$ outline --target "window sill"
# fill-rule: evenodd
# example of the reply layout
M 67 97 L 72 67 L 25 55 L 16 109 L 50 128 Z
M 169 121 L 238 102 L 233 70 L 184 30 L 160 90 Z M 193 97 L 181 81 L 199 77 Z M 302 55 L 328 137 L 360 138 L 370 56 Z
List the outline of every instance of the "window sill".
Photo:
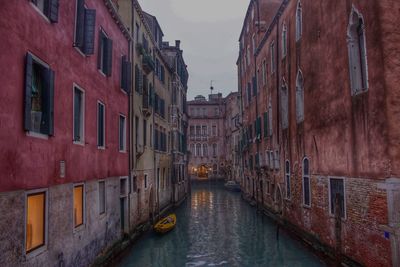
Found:
M 99 220 L 101 220 L 105 218 L 106 218 L 107 212 L 106 211 L 100 214 L 99 215 Z
M 73 232 L 74 234 L 82 232 L 85 228 L 85 224 L 81 224 L 83 225 L 80 225 L 76 227 L 73 228 Z
M 311 210 L 311 205 L 302 204 L 302 206 L 301 204 L 302 208 L 306 209 Z
M 107 148 L 104 146 L 98 146 L 97 149 L 100 150 L 104 150 Z
M 100 74 L 106 78 L 107 78 L 107 75 L 100 69 L 98 69 L 98 71 Z
M 84 142 L 80 141 L 73 141 L 73 144 L 81 146 L 85 147 L 83 146 L 85 146 L 85 142 L 83 141 Z
M 35 132 L 31 131 L 27 131 L 29 132 L 26 132 L 26 135 L 30 137 L 39 138 L 39 139 L 48 140 L 49 138 L 49 136 L 45 134 Z
M 125 150 L 119 150 L 119 154 L 120 153 L 126 154 L 128 152 Z
M 26 253 L 25 256 L 26 259 L 31 259 L 36 257 L 43 253 L 45 253 L 47 250 L 47 246 L 46 244 L 42 246 L 29 252 L 24 252 Z
M 74 49 L 82 56 L 86 58 L 86 56 L 80 49 L 80 48 L 74 45 L 73 44 Z
M 38 12 L 41 16 L 48 24 L 52 24 L 48 17 L 32 2 L 30 2 L 30 3 L 36 12 Z

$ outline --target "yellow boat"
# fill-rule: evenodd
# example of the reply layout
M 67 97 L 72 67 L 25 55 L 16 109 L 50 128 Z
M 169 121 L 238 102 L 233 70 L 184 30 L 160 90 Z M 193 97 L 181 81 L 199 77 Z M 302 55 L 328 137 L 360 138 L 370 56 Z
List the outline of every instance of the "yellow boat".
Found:
M 160 220 L 155 224 L 154 229 L 157 233 L 162 233 L 160 234 L 166 233 L 170 231 L 175 227 L 176 223 L 176 216 L 175 214 L 171 214 Z

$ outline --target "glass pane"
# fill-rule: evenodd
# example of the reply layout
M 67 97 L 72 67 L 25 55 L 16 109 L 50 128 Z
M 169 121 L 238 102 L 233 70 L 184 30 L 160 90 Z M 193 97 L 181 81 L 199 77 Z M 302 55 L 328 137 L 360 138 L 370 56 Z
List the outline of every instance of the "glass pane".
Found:
M 83 185 L 78 186 L 74 187 L 73 197 L 74 199 L 74 226 L 77 227 L 83 224 Z
M 303 167 L 304 171 L 304 175 L 309 175 L 309 163 L 308 159 L 304 159 L 303 164 L 304 166 Z
M 41 246 L 45 244 L 45 193 L 38 193 L 40 194 L 29 195 L 27 198 L 26 228 L 26 251 L 28 252 Z

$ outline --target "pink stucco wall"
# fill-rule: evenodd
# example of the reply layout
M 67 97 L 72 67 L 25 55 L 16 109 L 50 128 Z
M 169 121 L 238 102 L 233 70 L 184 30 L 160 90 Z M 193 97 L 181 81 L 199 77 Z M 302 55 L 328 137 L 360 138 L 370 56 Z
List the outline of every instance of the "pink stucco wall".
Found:
M 118 149 L 118 122 L 119 114 L 128 115 L 128 97 L 120 88 L 120 65 L 122 55 L 128 55 L 128 42 L 113 19 L 102 1 L 85 0 L 87 8 L 96 9 L 95 46 L 94 55 L 84 57 L 73 47 L 75 12 L 75 1 L 60 1 L 58 23 L 50 24 L 29 1 L 4 1 L 0 10 L 0 51 L 0 71 L 2 75 L 0 106 L 0 192 L 5 191 L 46 187 L 57 184 L 116 176 L 128 175 L 128 153 L 120 153 Z M 23 108 L 25 56 L 28 51 L 47 63 L 55 71 L 54 122 L 54 136 L 46 140 L 27 136 L 23 128 Z M 73 145 L 73 86 L 74 82 L 85 90 L 85 146 Z M 98 34 L 101 27 L 113 41 L 112 77 L 104 77 L 97 69 Z M 106 107 L 106 150 L 97 149 L 97 100 L 103 101 Z M 66 161 L 66 178 L 59 179 L 59 163 L 62 159 Z

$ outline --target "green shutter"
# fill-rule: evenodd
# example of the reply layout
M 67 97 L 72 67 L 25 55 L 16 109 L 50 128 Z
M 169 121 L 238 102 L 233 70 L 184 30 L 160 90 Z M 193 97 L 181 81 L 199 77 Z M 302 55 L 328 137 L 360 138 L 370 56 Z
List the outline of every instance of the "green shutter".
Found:
M 86 55 L 90 55 L 94 54 L 94 44 L 95 34 L 96 14 L 96 10 L 92 9 L 85 9 L 84 12 L 84 30 L 83 47 L 83 51 Z
M 55 72 L 50 69 L 46 69 L 44 75 L 45 73 L 45 88 L 44 92 L 45 96 L 43 99 L 44 108 L 44 112 L 43 113 L 45 117 L 44 122 L 41 127 L 41 132 L 52 136 L 54 133 L 54 75 L 55 77 L 54 73 Z
M 27 53 L 26 57 L 25 74 L 25 88 L 24 93 L 25 91 L 24 98 L 24 130 L 28 132 L 31 128 L 31 112 L 32 106 L 31 102 L 32 92 L 32 64 L 33 62 L 31 54 Z

